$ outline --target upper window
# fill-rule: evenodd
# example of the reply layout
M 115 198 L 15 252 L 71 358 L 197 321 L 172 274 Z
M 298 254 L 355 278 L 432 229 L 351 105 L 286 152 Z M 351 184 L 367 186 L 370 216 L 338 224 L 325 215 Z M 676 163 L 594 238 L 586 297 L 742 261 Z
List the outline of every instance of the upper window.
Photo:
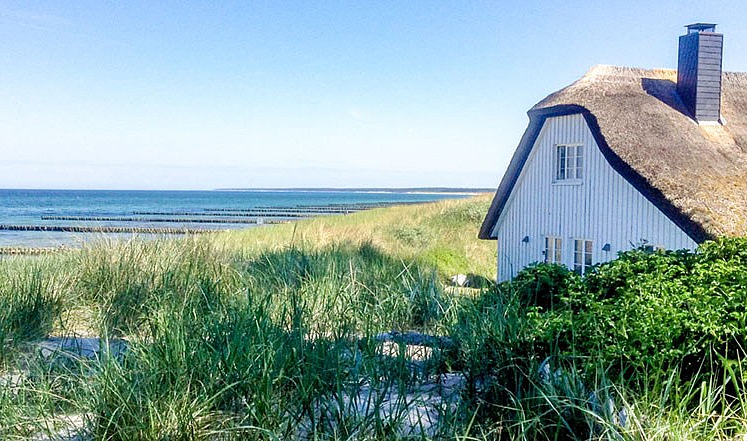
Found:
M 591 240 L 577 239 L 574 242 L 574 271 L 580 274 L 584 274 L 586 270 L 592 265 L 592 255 L 593 243 Z
M 558 237 L 545 237 L 544 261 L 546 263 L 551 263 L 562 264 L 562 239 Z
M 556 174 L 555 181 L 576 180 L 583 178 L 583 145 L 570 145 L 562 144 L 557 146 Z

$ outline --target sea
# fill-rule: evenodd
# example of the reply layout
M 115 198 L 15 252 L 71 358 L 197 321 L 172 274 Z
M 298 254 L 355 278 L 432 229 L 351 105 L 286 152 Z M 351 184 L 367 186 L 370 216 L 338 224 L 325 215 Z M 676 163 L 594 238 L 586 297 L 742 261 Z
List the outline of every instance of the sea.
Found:
M 115 237 L 148 236 L 168 234 L 169 229 L 198 230 L 220 230 L 242 228 L 256 228 L 260 225 L 242 222 L 266 223 L 297 220 L 302 215 L 333 215 L 328 212 L 345 208 L 359 209 L 396 203 L 415 203 L 470 196 L 470 192 L 463 189 L 457 192 L 408 190 L 295 190 L 138 191 L 82 190 L 0 190 L 0 248 L 30 248 L 77 247 L 91 241 Z M 39 231 L 42 227 L 47 229 L 79 227 L 92 232 L 50 231 Z M 110 231 L 118 228 L 139 231 L 123 233 Z M 17 227 L 33 227 L 34 231 L 17 231 Z M 266 217 L 262 216 L 262 211 L 275 213 Z M 283 213 L 293 216 L 284 218 Z

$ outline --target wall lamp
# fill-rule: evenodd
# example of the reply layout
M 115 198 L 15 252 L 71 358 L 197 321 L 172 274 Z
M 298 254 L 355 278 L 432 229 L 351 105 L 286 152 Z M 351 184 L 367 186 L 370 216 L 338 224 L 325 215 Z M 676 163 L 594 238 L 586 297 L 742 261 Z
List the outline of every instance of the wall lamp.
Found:
M 529 236 L 525 236 L 522 240 L 523 243 L 529 243 Z

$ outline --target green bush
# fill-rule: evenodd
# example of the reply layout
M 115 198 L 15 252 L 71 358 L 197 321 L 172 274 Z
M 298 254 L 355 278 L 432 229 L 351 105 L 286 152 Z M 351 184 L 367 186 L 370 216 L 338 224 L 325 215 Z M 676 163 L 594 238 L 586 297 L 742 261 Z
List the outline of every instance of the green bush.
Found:
M 481 423 L 505 424 L 523 438 L 557 438 L 588 439 L 600 430 L 619 431 L 620 394 L 630 391 L 638 396 L 654 396 L 657 405 L 681 410 L 684 414 L 704 407 L 730 413 L 746 403 L 745 378 L 747 352 L 747 238 L 733 238 L 704 243 L 696 252 L 631 250 L 620 254 L 618 259 L 592 267 L 583 277 L 557 265 L 537 264 L 524 269 L 512 282 L 502 284 L 465 303 L 451 332 L 458 346 L 454 362 L 468 374 L 468 399 L 477 406 Z M 606 408 L 598 403 L 606 395 Z
M 577 274 L 569 270 L 565 266 L 556 264 L 535 263 L 521 270 L 511 282 L 512 289 L 516 290 L 522 303 L 531 306 L 538 306 L 545 310 L 549 310 L 560 305 L 573 289 L 577 289 L 580 279 Z
M 689 324 L 695 317 L 690 309 L 693 299 L 690 274 L 693 261 L 697 256 L 687 252 L 648 252 L 641 250 L 634 250 L 620 254 L 619 259 L 597 266 L 584 277 L 584 289 L 574 293 L 572 307 L 577 314 L 574 322 L 577 334 L 584 337 L 577 342 L 577 347 L 584 353 L 591 354 L 616 368 L 620 373 L 658 369 L 666 370 L 678 364 L 684 356 L 692 352 L 696 342 L 688 330 Z
M 682 382 L 734 381 L 723 374 L 728 365 L 732 369 L 747 357 L 747 238 L 733 238 L 704 243 L 695 253 L 686 251 L 648 251 L 641 249 L 621 253 L 618 259 L 595 266 L 582 277 L 556 265 L 536 264 L 525 269 L 510 283 L 502 284 L 499 291 L 485 293 L 470 314 L 472 323 L 482 323 L 490 329 L 471 339 L 469 345 L 485 345 L 479 352 L 485 356 L 479 365 L 481 370 L 489 370 L 521 357 L 537 360 L 555 356 L 582 357 L 588 366 L 603 366 L 613 377 L 643 388 L 650 381 L 664 382 L 675 371 Z M 500 338 L 495 338 L 495 329 L 500 329 Z
M 579 312 L 575 331 L 584 337 L 580 345 L 583 352 L 594 354 L 610 364 L 617 364 L 622 372 L 651 372 L 657 369 L 663 372 L 678 368 L 683 381 L 710 381 L 712 375 L 722 376 L 724 363 L 744 360 L 747 335 L 747 315 L 744 311 L 747 303 L 747 239 L 731 238 L 705 243 L 694 253 L 683 251 L 660 251 L 655 253 L 638 250 L 622 253 L 617 260 L 600 265 L 586 276 L 584 282 L 586 290 L 576 294 L 573 307 Z

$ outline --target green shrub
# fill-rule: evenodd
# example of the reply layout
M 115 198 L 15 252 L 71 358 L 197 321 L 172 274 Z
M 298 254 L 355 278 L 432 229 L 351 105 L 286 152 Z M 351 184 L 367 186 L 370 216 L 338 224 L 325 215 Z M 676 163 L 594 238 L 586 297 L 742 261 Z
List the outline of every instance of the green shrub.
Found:
M 577 289 L 580 279 L 577 274 L 569 270 L 565 266 L 556 264 L 536 263 L 521 270 L 510 283 L 512 289 L 516 290 L 521 302 L 526 305 L 539 307 L 548 310 L 562 303 L 572 289 Z
M 466 301 L 451 332 L 458 344 L 455 363 L 468 374 L 470 386 L 466 397 L 479 404 L 481 420 L 508 426 L 508 432 L 525 439 L 552 437 L 587 439 L 602 429 L 617 433 L 620 407 L 619 393 L 653 396 L 657 406 L 684 413 L 706 408 L 713 412 L 744 414 L 747 397 L 744 375 L 747 357 L 747 239 L 733 238 L 704 243 L 697 252 L 632 250 L 620 254 L 618 259 L 595 266 L 582 277 L 562 267 L 540 264 L 527 267 L 510 283 L 504 283 L 471 301 Z M 593 403 L 606 393 L 611 412 Z
M 585 289 L 575 293 L 573 308 L 577 313 L 575 324 L 577 334 L 584 337 L 576 343 L 583 353 L 592 353 L 604 362 L 614 366 L 621 374 L 627 371 L 666 370 L 676 366 L 684 356 L 691 352 L 696 342 L 688 332 L 689 322 L 694 318 L 689 307 L 693 299 L 690 277 L 693 255 L 687 252 L 647 252 L 640 249 L 622 253 L 618 259 L 598 266 L 588 273 L 584 279 Z
M 710 377 L 722 375 L 724 362 L 744 360 L 747 337 L 747 315 L 744 311 L 747 303 L 747 262 L 745 250 L 747 239 L 733 238 L 704 243 L 695 254 L 685 251 L 647 252 L 638 250 L 622 253 L 618 259 L 598 266 L 585 277 L 586 290 L 575 295 L 573 308 L 577 311 L 576 332 L 584 337 L 580 342 L 584 353 L 591 353 L 617 368 L 621 373 L 664 372 L 677 368 L 683 381 L 710 381 Z
M 525 268 L 508 286 L 519 296 L 520 304 L 538 309 L 527 308 L 523 320 L 536 323 L 530 340 L 534 341 L 534 348 L 552 348 L 560 353 L 588 356 L 590 364 L 601 363 L 611 368 L 610 372 L 623 378 L 634 378 L 645 373 L 648 382 L 656 371 L 665 377 L 673 369 L 678 370 L 682 381 L 709 381 L 711 375 L 721 376 L 724 360 L 744 360 L 747 346 L 747 238 L 732 238 L 704 243 L 695 253 L 684 250 L 655 252 L 639 249 L 621 253 L 616 260 L 600 264 L 590 269 L 582 279 L 561 266 L 538 264 Z M 535 358 L 553 354 L 534 353 Z

